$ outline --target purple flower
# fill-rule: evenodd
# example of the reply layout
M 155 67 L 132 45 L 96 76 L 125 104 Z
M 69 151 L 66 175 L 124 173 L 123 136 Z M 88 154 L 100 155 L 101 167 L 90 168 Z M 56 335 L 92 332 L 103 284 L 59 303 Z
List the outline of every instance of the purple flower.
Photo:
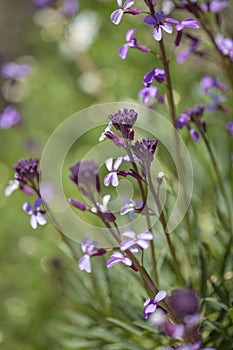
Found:
M 154 17 L 150 16 L 149 15 L 145 17 L 144 22 L 150 25 L 154 26 L 153 36 L 156 41 L 160 41 L 162 38 L 162 31 L 163 29 L 166 33 L 170 34 L 174 31 L 173 30 L 172 26 L 168 23 L 164 22 L 164 14 L 161 10 L 161 12 L 156 12 L 154 13 Z
M 204 76 L 201 80 L 200 87 L 201 91 L 203 94 L 207 94 L 212 88 L 215 88 L 223 92 L 227 91 L 227 86 L 215 78 L 210 76 Z
M 29 158 L 31 159 L 23 159 L 19 160 L 17 164 L 12 167 L 16 171 L 15 178 L 17 180 L 23 185 L 29 184 L 34 186 L 34 180 L 39 181 L 39 172 L 38 167 L 39 159 L 35 158 L 36 159 Z
M 77 12 L 79 8 L 79 4 L 78 0 L 63 0 L 63 5 L 62 10 L 65 15 L 65 16 L 70 17 L 71 17 Z
M 200 135 L 196 130 L 191 128 L 189 131 L 192 138 L 196 143 L 199 139 L 200 137 Z
M 155 68 L 154 69 L 145 75 L 143 79 L 143 85 L 146 87 L 150 87 L 154 79 L 159 83 L 163 83 L 165 79 L 166 75 L 166 74 L 164 70 L 165 69 Z
M 117 174 L 118 169 L 120 166 L 123 160 L 123 158 L 122 157 L 118 157 L 113 165 L 113 158 L 110 158 L 105 161 L 105 164 L 110 173 L 105 176 L 104 178 L 104 182 L 105 186 L 109 186 L 111 182 L 112 186 L 117 187 L 119 183 L 118 177 Z
M 111 196 L 108 194 L 102 198 L 102 204 L 98 202 L 97 201 L 91 209 L 92 212 L 96 214 L 99 213 L 103 218 L 108 220 L 108 221 L 112 222 L 116 220 L 116 217 L 110 211 L 108 207 L 108 204 L 110 200 Z
M 30 74 L 32 69 L 31 66 L 30 66 L 26 64 L 18 64 L 14 62 L 8 62 L 4 64 L 1 69 L 1 75 L 3 78 L 15 80 L 21 78 L 26 77 Z
M 122 2 L 122 0 L 117 0 L 117 2 L 119 9 L 113 11 L 110 17 L 111 21 L 115 24 L 117 25 L 120 23 L 124 13 L 129 13 L 133 15 L 136 15 L 140 13 L 141 12 L 137 9 L 130 9 L 130 7 L 134 5 L 134 0 L 126 0 L 123 5 Z
M 186 126 L 188 129 L 192 138 L 196 143 L 199 139 L 199 133 L 191 127 L 192 122 L 194 125 L 198 124 L 202 127 L 205 132 L 206 132 L 205 120 L 201 119 L 200 119 L 203 114 L 205 107 L 202 105 L 198 105 L 190 109 L 184 110 L 178 117 L 176 125 L 178 129 L 182 129 Z
M 136 141 L 135 145 L 132 145 L 132 149 L 134 153 L 139 160 L 140 163 L 148 166 L 150 165 L 154 158 L 154 154 L 158 144 L 158 140 L 149 138 L 145 139 L 144 138 L 140 141 Z
M 127 31 L 126 35 L 126 39 L 127 43 L 120 47 L 119 52 L 119 56 L 123 59 L 125 59 L 127 56 L 129 48 L 135 48 L 143 52 L 148 52 L 149 50 L 146 46 L 142 45 L 140 45 L 137 43 L 137 39 L 133 36 L 136 32 L 136 29 L 131 29 Z
M 5 109 L 0 115 L 0 129 L 8 129 L 15 125 L 16 125 L 20 122 L 21 118 L 21 117 L 19 113 L 15 107 L 11 105 L 10 105 L 5 108 Z
M 186 37 L 190 39 L 190 45 L 189 49 L 186 49 L 179 52 L 176 58 L 177 62 L 181 64 L 185 62 L 188 58 L 188 57 L 194 53 L 195 53 L 200 41 L 199 40 L 197 37 L 194 37 L 190 35 L 186 35 Z
M 89 198 L 92 202 L 93 196 L 94 191 L 100 192 L 100 183 L 98 174 L 98 170 L 99 166 L 98 165 L 95 161 L 91 160 L 89 161 L 77 162 L 77 163 L 70 167 L 70 169 L 71 173 L 70 178 L 78 187 L 82 194 Z
M 96 256 L 101 256 L 105 254 L 107 250 L 103 249 L 95 249 L 98 244 L 97 240 L 89 243 L 90 238 L 88 237 L 82 241 L 81 247 L 84 254 L 84 256 L 83 257 L 79 259 L 78 266 L 80 270 L 83 270 L 89 273 L 91 273 L 92 270 L 91 265 L 91 257 Z
M 38 8 L 48 7 L 53 4 L 54 0 L 33 0 L 33 5 Z
M 107 263 L 107 267 L 109 268 L 117 264 L 118 263 L 122 263 L 126 265 L 127 266 L 132 266 L 133 262 L 132 264 L 131 258 L 130 260 L 126 255 L 127 254 L 121 254 L 123 253 L 117 251 L 113 253 Z
M 32 207 L 30 203 L 29 202 L 25 202 L 22 207 L 24 211 L 28 213 L 31 217 L 30 220 L 30 224 L 33 229 L 36 229 L 38 225 L 38 224 L 43 226 L 46 224 L 46 220 L 43 214 L 44 214 L 44 211 L 41 211 L 40 209 L 42 202 L 43 201 L 39 198 L 35 200 L 34 205 L 34 210 Z
M 166 21 L 172 23 L 174 23 L 177 31 L 178 32 L 175 40 L 175 44 L 177 47 L 180 43 L 183 31 L 186 28 L 198 29 L 199 27 L 199 26 L 195 19 L 191 18 L 187 18 L 183 20 L 180 23 L 178 20 L 171 18 L 166 18 Z
M 135 210 L 142 208 L 143 203 L 141 202 L 143 201 L 139 200 L 135 202 L 131 199 L 130 198 L 126 198 L 124 201 L 124 205 L 120 210 L 120 215 L 124 215 L 128 213 L 129 213 L 130 219 L 133 220 L 135 219 Z
M 109 118 L 112 122 L 114 127 L 122 133 L 123 137 L 127 138 L 128 139 L 133 140 L 134 134 L 132 128 L 136 121 L 138 114 L 135 110 L 131 109 L 129 110 L 125 107 L 122 111 L 118 110 L 116 113 L 112 114 L 109 115 Z
M 229 121 L 228 123 L 227 121 L 227 129 L 231 134 L 232 136 L 233 134 L 233 121 Z
M 153 235 L 150 231 L 146 231 L 139 234 L 136 234 L 134 231 L 130 230 L 125 230 L 122 234 L 122 236 L 129 238 L 121 243 L 120 246 L 121 250 L 125 251 L 126 250 L 130 248 L 136 244 L 143 250 L 148 249 L 149 247 L 149 241 L 152 240 L 153 240 Z
M 156 295 L 154 299 L 149 298 L 145 301 L 144 305 L 145 307 L 143 311 L 143 317 L 147 319 L 150 315 L 156 311 L 158 304 L 161 300 L 165 299 L 165 298 L 167 294 L 165 290 L 160 290 Z
M 222 53 L 223 55 L 228 56 L 233 62 L 233 39 L 229 38 L 224 38 L 222 35 L 218 34 L 215 39 L 215 41 L 219 49 Z
M 92 270 L 91 265 L 91 260 L 90 262 L 91 257 L 95 251 L 95 249 L 99 242 L 95 241 L 89 243 L 89 236 L 82 241 L 81 247 L 84 254 L 85 253 L 83 257 L 79 259 L 78 266 L 80 270 L 83 270 L 89 273 L 91 273 Z
M 155 98 L 157 96 L 158 92 L 158 88 L 155 86 L 149 86 L 151 87 L 146 87 L 140 90 L 138 93 L 139 96 L 142 97 L 142 100 L 144 104 L 148 104 L 149 103 L 151 98 Z
M 113 142 L 117 147 L 121 147 L 124 146 L 125 142 L 123 138 L 120 137 L 114 133 L 110 131 L 106 131 L 105 134 L 105 136 Z
M 203 11 L 208 11 L 213 13 L 217 13 L 224 8 L 229 7 L 229 5 L 228 1 L 211 0 L 207 0 L 209 1 L 205 4 L 202 4 L 201 7 Z
M 199 310 L 199 299 L 196 293 L 190 288 L 185 288 L 187 289 L 174 290 L 168 300 L 169 307 L 170 307 L 172 311 L 174 316 L 180 321 L 185 323 L 185 318 L 189 315 L 194 315 L 198 314 Z

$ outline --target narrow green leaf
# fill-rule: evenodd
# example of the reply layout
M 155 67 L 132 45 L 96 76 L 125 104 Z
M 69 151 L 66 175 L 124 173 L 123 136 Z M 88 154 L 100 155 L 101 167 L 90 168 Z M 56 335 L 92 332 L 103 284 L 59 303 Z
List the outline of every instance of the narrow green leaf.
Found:
M 141 336 L 142 334 L 141 332 L 137 330 L 133 327 L 127 324 L 120 320 L 114 318 L 110 318 L 110 317 L 106 319 L 108 321 L 122 328 L 131 333 L 135 334 L 137 336 Z

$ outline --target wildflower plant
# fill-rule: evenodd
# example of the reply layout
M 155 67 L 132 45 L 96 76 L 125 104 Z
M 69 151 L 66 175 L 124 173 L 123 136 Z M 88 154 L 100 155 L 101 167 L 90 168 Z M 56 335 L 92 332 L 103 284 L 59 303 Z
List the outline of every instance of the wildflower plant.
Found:
M 130 29 L 131 21 L 121 48 L 113 48 L 125 63 L 129 57 L 129 49 L 134 48 L 135 55 L 143 55 L 144 65 L 154 59 L 153 67 L 145 67 L 144 76 L 133 77 L 144 85 L 137 93 L 145 107 L 132 103 L 120 104 L 118 109 L 112 109 L 116 104 L 108 104 L 101 110 L 94 106 L 88 112 L 84 112 L 83 125 L 89 128 L 94 125 L 93 115 L 102 128 L 96 140 L 101 150 L 93 158 L 89 156 L 74 160 L 69 167 L 69 178 L 72 183 L 72 196 L 65 195 L 63 189 L 57 197 L 56 189 L 61 189 L 60 168 L 55 171 L 63 162 L 60 152 L 66 152 L 85 129 L 79 130 L 74 118 L 55 131 L 45 148 L 40 164 L 38 158 L 22 159 L 13 167 L 14 177 L 4 191 L 7 196 L 20 189 L 27 196 L 35 197 L 34 206 L 27 200 L 23 205 L 23 209 L 30 217 L 30 224 L 33 229 L 46 224 L 46 213 L 62 239 L 68 247 L 78 269 L 88 273 L 87 278 L 98 273 L 99 261 L 104 262 L 103 273 L 110 276 L 114 268 L 120 274 L 127 270 L 127 282 L 140 290 L 136 305 L 132 305 L 137 315 L 126 324 L 121 320 L 115 320 L 115 324 L 141 338 L 140 348 L 134 343 L 135 349 L 188 349 L 192 350 L 231 349 L 233 332 L 232 313 L 232 273 L 233 225 L 230 175 L 232 166 L 230 157 L 233 129 L 230 100 L 233 89 L 233 42 L 225 28 L 221 25 L 222 15 L 230 5 L 229 1 L 190 0 L 170 1 L 170 13 L 166 14 L 162 7 L 162 2 L 150 0 L 118 2 L 107 20 L 113 23 L 112 30 L 120 31 L 121 21 L 127 23 L 128 16 L 143 28 L 145 35 L 136 28 Z M 190 105 L 192 99 L 182 100 L 182 93 L 180 89 L 182 104 L 177 104 L 175 96 L 176 76 L 171 69 L 171 63 L 185 70 L 185 65 L 196 58 L 201 66 L 207 59 L 212 65 L 212 60 L 220 66 L 221 76 L 205 74 L 201 68 L 198 80 L 195 105 Z M 222 131 L 227 139 L 227 170 L 222 169 L 222 163 L 214 148 L 218 135 L 212 138 L 209 128 L 213 127 L 216 117 L 221 119 Z M 2 67 L 3 79 L 17 80 L 30 74 L 30 67 L 10 62 Z M 13 106 L 8 106 L 8 117 L 4 116 L 5 110 L 0 116 L 0 127 L 5 130 L 18 123 L 20 118 Z M 192 186 L 187 186 L 187 179 L 190 175 L 188 162 L 181 152 L 187 146 L 194 161 L 195 184 L 193 198 L 190 202 Z M 78 10 L 78 1 L 61 1 L 57 6 L 64 16 L 70 17 Z M 134 192 L 132 196 L 125 195 L 121 203 L 114 203 L 115 196 L 124 180 L 131 184 Z M 214 191 L 211 196 L 213 202 L 209 209 L 205 207 L 205 197 L 209 181 L 213 181 Z M 36 8 L 56 6 L 56 1 L 33 1 Z M 49 200 L 43 186 L 46 182 L 56 188 Z M 153 110 L 162 112 L 166 121 L 163 125 L 157 115 L 151 119 L 150 114 Z M 179 208 L 174 213 L 175 223 L 169 224 L 173 206 Z M 78 218 L 86 214 L 90 222 L 84 225 Z M 203 186 L 197 174 L 204 171 L 206 176 Z M 173 165 L 165 150 L 166 146 L 173 154 Z M 81 244 L 79 252 L 71 238 Z M 167 196 L 163 203 L 162 196 L 164 190 Z M 114 322 L 110 318 L 106 316 L 105 322 Z M 208 240 L 212 240 L 213 235 L 214 249 Z M 140 41 L 136 37 L 136 33 L 140 33 Z M 111 304 L 118 302 L 112 297 Z M 205 230 L 208 238 L 203 239 Z M 170 128 L 170 134 L 166 128 L 167 124 Z M 53 209 L 59 204 L 59 210 Z M 208 220 L 212 221 L 209 229 Z M 196 156 L 199 152 L 198 163 Z

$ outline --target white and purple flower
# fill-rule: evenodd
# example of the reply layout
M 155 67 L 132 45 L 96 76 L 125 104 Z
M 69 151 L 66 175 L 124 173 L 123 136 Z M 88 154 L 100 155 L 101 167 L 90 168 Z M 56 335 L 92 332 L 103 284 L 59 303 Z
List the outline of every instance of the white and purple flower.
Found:
M 158 304 L 161 301 L 165 298 L 167 294 L 165 290 L 160 290 L 156 295 L 154 299 L 149 298 L 145 301 L 144 305 L 145 307 L 143 313 L 144 318 L 146 318 L 147 319 L 150 315 L 156 311 Z
M 125 59 L 127 57 L 129 48 L 135 48 L 143 52 L 148 52 L 149 50 L 146 46 L 137 44 L 137 40 L 134 36 L 135 32 L 136 34 L 136 29 L 131 29 L 127 31 L 126 36 L 126 41 L 127 43 L 121 46 L 119 50 L 119 56 L 123 59 Z
M 134 0 L 126 0 L 123 5 L 123 3 L 122 0 L 117 0 L 117 2 L 119 9 L 113 11 L 110 17 L 111 21 L 115 24 L 118 25 L 121 21 L 124 13 L 126 12 L 130 13 L 130 7 L 134 5 Z M 132 9 L 132 14 L 139 14 L 140 12 L 140 11 L 136 9 Z
M 46 224 L 46 220 L 44 216 L 44 211 L 40 210 L 40 208 L 42 204 L 42 200 L 39 198 L 37 198 L 34 203 L 34 207 L 31 206 L 30 202 L 25 202 L 22 207 L 25 212 L 31 216 L 30 220 L 30 224 L 33 229 L 36 229 L 38 225 L 38 224 L 43 226 Z
M 126 240 L 124 241 L 120 244 L 120 249 L 123 251 L 127 250 L 132 247 L 136 245 L 137 245 L 143 250 L 144 250 L 149 248 L 149 241 L 153 240 L 153 236 L 152 232 L 148 231 L 143 232 L 139 234 L 136 234 L 134 231 L 130 230 L 125 230 L 121 235 L 129 239 Z
M 91 273 L 92 270 L 91 265 L 91 256 L 92 256 L 94 252 L 96 247 L 97 247 L 98 243 L 97 241 L 89 242 L 90 238 L 88 237 L 82 241 L 81 247 L 84 254 L 85 253 L 83 257 L 79 259 L 78 265 L 79 269 L 83 271 L 83 270 L 87 272 L 87 273 Z
M 123 157 L 118 157 L 114 163 L 113 165 L 113 158 L 110 158 L 105 161 L 105 164 L 108 170 L 109 170 L 109 174 L 107 174 L 104 178 L 104 185 L 106 186 L 110 186 L 108 185 L 112 184 L 112 186 L 117 187 L 119 183 L 118 177 L 117 173 L 118 169 L 122 163 L 123 159 Z
M 141 208 L 143 203 L 141 202 L 143 201 L 139 200 L 135 202 L 131 199 L 130 198 L 126 198 L 124 201 L 124 205 L 120 210 L 120 215 L 124 215 L 128 213 L 129 213 L 130 219 L 133 220 L 134 220 L 136 216 L 134 211 Z
M 169 34 L 172 34 L 173 30 L 172 26 L 168 23 L 164 22 L 164 15 L 163 11 L 159 11 L 161 12 L 155 12 L 154 17 L 153 17 L 149 15 L 145 17 L 144 22 L 154 27 L 153 36 L 156 41 L 161 41 L 162 39 L 162 30 Z

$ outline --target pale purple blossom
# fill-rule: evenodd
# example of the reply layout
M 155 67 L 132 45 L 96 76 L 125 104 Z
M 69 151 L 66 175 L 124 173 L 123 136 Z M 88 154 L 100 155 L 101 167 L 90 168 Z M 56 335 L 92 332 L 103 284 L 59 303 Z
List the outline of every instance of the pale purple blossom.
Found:
M 232 136 L 233 134 L 233 121 L 229 121 L 228 123 L 227 121 L 227 129 L 231 134 Z
M 126 198 L 124 201 L 124 205 L 120 210 L 120 215 L 124 215 L 128 213 L 129 213 L 130 219 L 133 220 L 135 219 L 136 215 L 135 216 L 135 211 L 141 208 L 143 204 L 141 200 L 139 200 L 134 202 L 131 198 Z
M 97 201 L 91 209 L 91 212 L 96 213 L 94 214 L 100 213 L 102 217 L 106 219 L 111 222 L 115 221 L 116 219 L 116 218 L 113 213 L 112 214 L 108 207 L 108 204 L 110 200 L 111 196 L 110 194 L 106 194 L 102 199 L 102 204 L 98 202 Z
M 33 5 L 38 8 L 48 7 L 52 5 L 54 2 L 54 0 L 33 0 Z
M 224 38 L 222 35 L 218 34 L 215 39 L 215 41 L 219 49 L 225 57 L 226 56 L 228 56 L 233 62 L 233 39 L 231 38 Z
M 126 36 L 126 41 L 127 43 L 121 46 L 119 50 L 119 56 L 123 59 L 125 59 L 127 57 L 129 48 L 135 48 L 143 52 L 148 52 L 149 50 L 146 46 L 137 44 L 137 40 L 134 36 L 135 32 L 136 34 L 136 29 L 131 29 L 127 31 Z
M 30 224 L 33 229 L 36 229 L 38 225 L 38 224 L 43 226 L 46 224 L 46 220 L 44 216 L 44 211 L 40 210 L 40 208 L 42 204 L 42 200 L 39 198 L 37 198 L 34 203 L 34 207 L 31 206 L 30 202 L 25 202 L 22 207 L 24 211 L 28 213 L 31 217 L 30 220 Z
M 96 247 L 97 247 L 98 243 L 99 242 L 95 241 L 89 243 L 90 238 L 88 237 L 82 241 L 81 247 L 84 254 L 84 256 L 83 257 L 79 259 L 78 266 L 80 270 L 83 270 L 87 272 L 87 273 L 91 273 L 92 270 L 91 265 L 91 256 L 92 256 L 94 252 Z
M 158 92 L 158 88 L 155 86 L 148 86 L 150 87 L 145 87 L 138 92 L 138 94 L 141 98 L 142 96 L 142 100 L 144 104 L 148 104 L 150 102 L 151 98 L 155 98 L 157 96 Z
M 166 296 L 167 294 L 165 290 L 160 290 L 156 295 L 154 299 L 149 298 L 145 301 L 144 305 L 145 307 L 143 311 L 143 317 L 147 319 L 150 315 L 156 311 L 157 307 L 159 302 L 166 298 Z
M 172 26 L 168 23 L 164 22 L 164 14 L 161 10 L 161 12 L 155 12 L 153 17 L 149 15 L 145 17 L 144 22 L 154 27 L 153 36 L 156 41 L 161 41 L 162 39 L 162 30 L 169 34 L 172 34 L 173 30 Z
M 118 169 L 122 163 L 123 159 L 123 157 L 118 157 L 114 163 L 113 165 L 113 158 L 110 158 L 105 161 L 105 164 L 109 172 L 104 178 L 104 185 L 106 186 L 110 186 L 108 185 L 112 184 L 112 186 L 117 187 L 119 183 L 117 172 L 118 172 Z
M 6 62 L 1 68 L 1 75 L 3 78 L 15 80 L 21 78 L 26 77 L 31 73 L 32 69 L 30 65 L 26 64 L 18 64 L 14 62 Z
M 8 129 L 18 124 L 20 124 L 19 123 L 21 119 L 21 115 L 20 114 L 14 106 L 10 105 L 5 108 L 5 109 L 0 115 L 0 129 Z
M 186 35 L 186 37 L 190 39 L 190 45 L 189 49 L 185 49 L 179 52 L 176 58 L 177 62 L 181 64 L 185 62 L 188 58 L 190 56 L 194 53 L 195 53 L 200 42 L 199 38 L 191 36 L 192 35 Z
M 183 31 L 186 28 L 196 29 L 200 28 L 198 24 L 194 18 L 187 18 L 183 20 L 180 23 L 178 20 L 171 18 L 166 18 L 166 21 L 171 23 L 175 24 L 175 27 L 177 31 L 177 35 L 175 39 L 175 44 L 177 47 L 180 43 Z
M 229 3 L 228 1 L 212 0 L 207 0 L 209 1 L 205 4 L 202 4 L 201 7 L 203 11 L 208 11 L 213 13 L 217 13 L 221 10 L 227 7 L 229 7 Z
M 126 254 L 122 254 L 121 252 L 117 251 L 113 253 L 107 263 L 107 267 L 109 268 L 117 264 L 118 263 L 122 263 L 127 266 L 132 266 L 133 263 L 132 263 L 131 259 L 126 256 Z
M 119 9 L 113 11 L 110 17 L 111 21 L 115 24 L 118 25 L 121 21 L 124 13 L 129 11 L 129 8 L 134 5 L 134 0 L 126 0 L 123 5 L 123 1 L 121 0 L 117 0 L 117 2 Z M 139 11 L 138 12 L 139 14 Z
M 142 250 L 148 249 L 149 247 L 149 241 L 152 240 L 153 240 L 153 236 L 152 232 L 148 231 L 143 232 L 139 234 L 137 234 L 133 231 L 129 229 L 130 230 L 125 230 L 122 234 L 122 236 L 128 238 L 127 240 L 123 241 L 120 245 L 121 250 L 125 251 L 126 250 L 134 246 L 134 245 L 138 245 Z
M 79 4 L 78 0 L 63 0 L 62 9 L 63 12 L 65 16 L 70 17 L 71 17 L 77 12 L 79 8 Z
M 213 77 L 209 76 L 205 76 L 201 79 L 200 86 L 201 92 L 204 94 L 208 94 L 209 91 L 213 88 L 215 88 L 223 92 L 227 91 L 227 86 L 221 82 L 217 79 Z

